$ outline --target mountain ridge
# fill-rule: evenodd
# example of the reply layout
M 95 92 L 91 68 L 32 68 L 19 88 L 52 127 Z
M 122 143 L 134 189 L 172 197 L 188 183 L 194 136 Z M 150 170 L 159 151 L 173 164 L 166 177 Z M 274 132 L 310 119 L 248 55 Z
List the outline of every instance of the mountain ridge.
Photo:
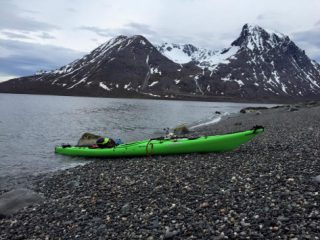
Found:
M 141 97 L 179 99 L 225 100 L 260 101 L 297 100 L 320 99 L 320 65 L 305 54 L 288 36 L 253 25 L 245 24 L 238 38 L 227 47 L 221 50 L 210 50 L 197 47 L 191 44 L 176 44 L 166 43 L 158 45 L 154 45 L 141 35 L 136 35 L 129 37 L 121 35 L 106 42 L 83 57 L 55 70 L 38 73 L 32 76 L 14 79 L 0 84 L 0 92 L 44 94 L 90 96 L 109 97 Z

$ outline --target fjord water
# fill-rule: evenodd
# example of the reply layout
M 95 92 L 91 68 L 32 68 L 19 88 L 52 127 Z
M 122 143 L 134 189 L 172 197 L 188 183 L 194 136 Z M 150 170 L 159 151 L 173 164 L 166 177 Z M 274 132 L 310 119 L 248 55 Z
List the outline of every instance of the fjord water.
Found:
M 216 110 L 225 113 L 235 113 L 244 107 L 257 105 L 255 104 L 180 101 L 152 100 L 96 98 L 32 95 L 0 94 L 0 185 L 9 179 L 19 178 L 24 176 L 33 175 L 70 167 L 88 162 L 88 160 L 58 155 L 54 154 L 54 146 L 63 143 L 76 144 L 82 133 L 89 132 L 114 138 L 120 138 L 125 142 L 139 140 L 164 135 L 163 128 L 171 128 L 181 123 L 186 123 L 194 127 L 215 121 L 222 116 L 215 114 Z

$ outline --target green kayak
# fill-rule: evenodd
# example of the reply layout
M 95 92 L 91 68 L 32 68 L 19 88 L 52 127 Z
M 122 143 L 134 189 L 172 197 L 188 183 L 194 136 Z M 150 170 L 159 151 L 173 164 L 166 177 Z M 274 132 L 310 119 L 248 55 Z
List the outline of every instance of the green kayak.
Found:
M 138 141 L 125 144 L 121 144 L 112 148 L 96 148 L 72 146 L 69 145 L 65 146 L 59 146 L 54 149 L 56 153 L 70 156 L 89 157 L 126 157 L 139 156 L 162 155 L 192 153 L 227 152 L 225 151 L 230 151 L 249 141 L 258 134 L 264 131 L 264 127 L 257 126 L 252 129 L 247 131 L 231 133 L 222 135 L 209 136 L 205 136 L 194 138 L 179 138 L 169 139 L 161 138 Z

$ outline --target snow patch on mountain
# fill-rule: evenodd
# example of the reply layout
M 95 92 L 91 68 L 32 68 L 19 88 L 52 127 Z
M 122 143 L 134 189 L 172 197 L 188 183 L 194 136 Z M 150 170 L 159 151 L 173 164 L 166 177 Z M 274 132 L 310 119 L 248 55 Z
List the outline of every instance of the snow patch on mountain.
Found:
M 82 79 L 73 85 L 67 88 L 70 89 L 71 89 L 80 84 L 85 82 L 87 78 L 88 77 L 86 77 Z
M 159 81 L 155 81 L 150 84 L 147 86 L 151 87 L 159 83 Z
M 162 74 L 160 70 L 159 71 L 158 67 L 153 68 L 155 67 L 151 67 L 150 69 L 150 73 L 153 74 L 157 74 L 161 75 Z
M 111 90 L 107 85 L 102 82 L 99 82 L 99 87 L 100 87 L 108 91 L 112 91 Z
M 219 64 L 225 64 L 229 63 L 231 59 L 236 59 L 235 55 L 240 48 L 237 46 L 233 46 L 224 49 L 220 51 L 215 51 L 203 48 L 197 48 L 190 44 L 179 44 L 166 43 L 155 46 L 161 53 L 169 59 L 176 63 L 180 64 L 184 64 L 193 61 L 197 64 L 196 65 L 203 69 L 207 67 L 213 69 L 212 67 Z
M 189 55 L 185 52 L 183 50 L 183 45 L 173 44 L 167 43 L 165 43 L 160 46 L 157 46 L 157 49 L 165 56 L 169 59 L 177 63 L 182 64 L 187 63 L 193 60 L 191 55 Z

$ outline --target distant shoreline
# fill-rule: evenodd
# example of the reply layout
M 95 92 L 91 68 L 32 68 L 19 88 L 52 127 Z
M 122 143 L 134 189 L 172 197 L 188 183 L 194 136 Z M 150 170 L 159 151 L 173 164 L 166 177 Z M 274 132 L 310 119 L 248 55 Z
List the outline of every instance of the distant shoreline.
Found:
M 55 94 L 37 93 L 20 93 L 4 92 L 0 92 L 0 94 L 8 94 L 31 95 L 35 95 L 54 96 L 77 97 L 100 98 L 108 98 L 112 99 L 116 98 L 123 99 L 132 99 L 153 100 L 157 100 L 180 101 L 190 101 L 213 102 L 223 102 L 240 103 L 275 104 L 281 105 L 282 104 L 292 104 L 311 101 L 319 101 L 316 99 L 304 99 L 306 100 L 300 99 L 292 100 L 280 99 L 282 100 L 276 99 L 272 100 L 268 99 L 241 99 L 226 97 L 215 97 L 209 98 L 200 96 L 192 97 L 180 97 L 182 98 L 176 97 L 173 98 L 169 97 L 154 97 L 145 95 L 139 96 L 118 96 L 120 97 L 110 96 L 78 95 Z

